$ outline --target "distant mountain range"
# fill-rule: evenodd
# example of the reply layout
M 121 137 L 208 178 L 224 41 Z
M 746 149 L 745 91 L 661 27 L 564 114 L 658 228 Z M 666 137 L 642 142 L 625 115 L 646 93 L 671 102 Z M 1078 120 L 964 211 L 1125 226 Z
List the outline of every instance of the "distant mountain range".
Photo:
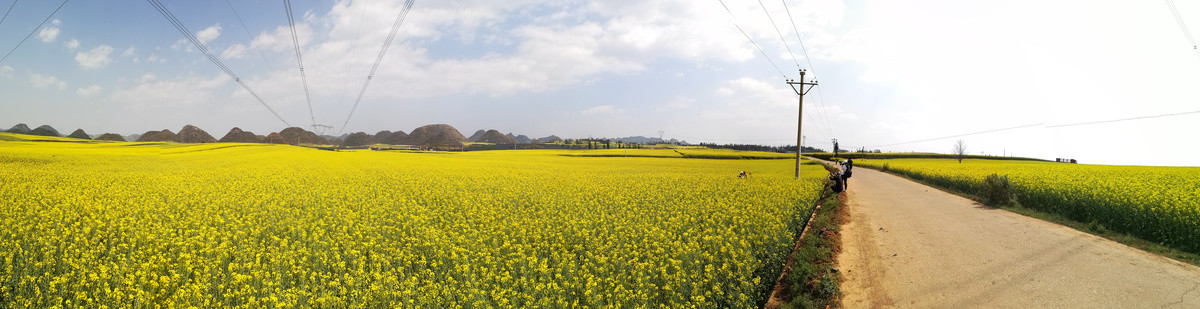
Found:
M 362 132 L 347 133 L 340 136 L 320 135 L 298 127 L 290 127 L 278 132 L 273 132 L 265 136 L 242 130 L 236 127 L 232 129 L 219 140 L 196 126 L 187 125 L 176 134 L 169 130 L 149 131 L 141 134 L 119 135 L 111 133 L 96 135 L 90 135 L 78 128 L 69 137 L 84 139 L 119 140 L 150 142 L 158 142 L 171 141 L 183 143 L 203 143 L 224 142 L 300 144 L 362 146 L 376 144 L 438 146 L 459 146 L 468 142 L 478 142 L 496 144 L 520 144 L 551 143 L 563 140 L 560 136 L 552 135 L 535 139 L 525 135 L 511 133 L 503 134 L 496 130 L 478 130 L 469 137 L 465 137 L 454 127 L 444 124 L 421 126 L 408 135 L 402 131 L 381 131 L 373 135 Z M 686 141 L 639 136 L 631 136 L 616 138 L 591 138 L 595 140 L 608 140 L 626 143 L 653 144 L 679 144 L 688 145 Z M 46 124 L 33 129 L 23 123 L 12 127 L 5 132 L 49 136 L 63 136 L 57 130 Z

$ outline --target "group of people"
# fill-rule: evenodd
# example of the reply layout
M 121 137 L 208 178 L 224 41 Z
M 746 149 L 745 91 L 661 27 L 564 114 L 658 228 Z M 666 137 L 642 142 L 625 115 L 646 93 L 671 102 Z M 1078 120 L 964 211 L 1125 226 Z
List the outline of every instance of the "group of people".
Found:
M 837 171 L 831 171 L 829 178 L 833 182 L 831 188 L 836 193 L 840 193 L 848 189 L 848 179 L 852 176 L 853 160 L 848 158 L 846 160 L 836 163 L 840 166 Z M 746 171 L 740 171 L 738 178 L 750 178 L 750 173 Z
M 852 159 L 846 159 L 846 160 L 838 162 L 839 167 L 838 171 L 831 171 L 829 179 L 833 181 L 831 188 L 835 193 L 840 193 L 848 189 L 848 180 L 852 174 L 853 163 Z

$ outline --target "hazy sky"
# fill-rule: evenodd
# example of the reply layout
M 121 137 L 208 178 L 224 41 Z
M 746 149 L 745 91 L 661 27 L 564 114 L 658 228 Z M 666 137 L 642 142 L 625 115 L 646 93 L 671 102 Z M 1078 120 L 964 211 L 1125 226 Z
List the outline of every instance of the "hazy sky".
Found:
M 416 1 L 345 131 L 411 130 L 423 124 L 448 123 L 467 134 L 482 128 L 539 137 L 554 134 L 565 137 L 666 136 L 693 142 L 795 144 L 797 98 L 777 71 L 734 25 L 742 27 L 788 78 L 797 79 L 797 62 L 822 84 L 805 98 L 804 134 L 809 145 L 829 149 L 831 137 L 839 139 L 843 148 L 949 152 L 956 138 L 906 143 L 940 137 L 1014 127 L 1024 128 L 961 137 L 972 153 L 1074 158 L 1086 163 L 1200 166 L 1200 113 L 1093 125 L 1050 127 L 1057 125 L 1200 110 L 1200 59 L 1164 1 L 769 1 L 724 0 L 729 12 L 716 0 L 511 1 Z M 286 126 L 199 52 L 148 3 L 140 1 L 72 1 L 41 28 L 34 30 L 60 1 L 18 1 L 0 27 L 0 53 L 6 53 L 32 31 L 34 35 L 0 64 L 0 127 L 49 124 L 66 133 L 80 127 L 91 133 L 134 133 L 196 125 L 219 137 L 234 125 L 263 135 Z M 293 126 L 311 124 L 283 2 L 229 0 L 246 25 L 249 35 L 225 1 L 162 1 L 221 60 Z M 341 127 L 404 1 L 295 1 L 293 5 L 316 123 Z M 1180 0 L 1175 5 L 1191 32 L 1200 35 L 1200 1 Z M 802 50 L 785 4 L 803 41 Z M 0 0 L 0 13 L 13 3 Z

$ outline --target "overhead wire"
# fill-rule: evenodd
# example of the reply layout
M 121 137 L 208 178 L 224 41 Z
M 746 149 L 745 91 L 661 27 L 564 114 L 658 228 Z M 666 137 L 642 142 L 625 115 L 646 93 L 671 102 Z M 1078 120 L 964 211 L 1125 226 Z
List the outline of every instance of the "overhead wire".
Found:
M 798 68 L 800 67 L 795 53 L 791 50 L 789 45 L 776 24 L 773 19 L 762 0 L 757 0 L 763 10 L 765 14 L 780 38 L 789 54 Z
M 361 38 L 361 31 L 367 7 L 365 0 L 360 0 L 352 3 L 357 3 L 361 2 L 363 7 L 361 11 L 359 23 L 355 33 L 355 39 L 344 55 L 344 59 L 349 59 L 352 52 L 356 51 Z M 343 84 L 340 97 L 337 102 L 344 102 L 349 92 L 348 91 L 349 84 Z M 346 68 L 346 75 L 350 75 L 352 68 L 348 65 Z
M 1031 127 L 1037 126 L 1044 125 L 1044 123 L 1038 123 L 1032 124 L 1019 126 L 996 129 L 982 131 L 969 133 L 946 136 L 912 141 L 907 142 L 897 143 L 882 145 L 868 146 L 868 148 L 875 148 L 896 146 L 900 145 L 924 142 L 944 139 L 974 135 L 997 132 L 1002 131 L 1012 130 Z
M 775 31 L 791 57 L 798 68 L 801 67 L 795 53 L 790 48 L 790 44 L 788 44 L 781 31 L 775 22 L 762 0 L 757 0 Z M 832 129 L 829 122 L 826 109 L 824 106 L 823 99 L 818 102 L 819 107 L 817 112 L 819 120 L 823 121 L 815 126 L 819 131 L 824 131 L 823 135 L 832 136 Z M 809 114 L 809 120 L 815 123 L 818 122 Z M 819 88 L 817 93 L 820 93 Z M 784 4 L 786 8 L 786 2 Z
M 790 11 L 790 8 L 787 4 L 786 0 L 781 0 L 782 3 L 789 18 L 789 21 L 793 27 L 794 34 L 795 34 L 800 45 L 805 58 L 808 65 L 808 69 L 813 73 L 813 80 L 817 80 L 817 72 L 811 58 L 807 52 L 806 46 L 804 44 L 794 18 Z M 820 112 L 825 121 L 826 126 L 829 131 L 832 132 L 832 125 L 829 119 L 827 110 L 828 108 L 824 101 L 819 84 L 817 87 L 818 103 L 821 107 Z
M 69 0 L 64 0 L 59 6 L 36 27 L 15 46 L 0 59 L 0 63 L 3 63 L 6 59 L 35 33 L 45 25 Z M 15 6 L 15 0 L 14 3 Z
M 249 31 L 245 23 L 229 0 L 225 0 L 225 1 L 233 13 L 245 32 L 251 40 L 255 39 L 254 35 Z M 274 70 L 265 56 L 261 49 L 252 42 L 251 44 L 258 52 L 263 61 L 267 66 L 269 70 Z
M 748 33 L 744 31 L 736 21 L 736 17 L 728 7 L 722 0 L 718 0 L 730 16 L 731 21 L 734 25 L 752 44 L 766 59 L 777 71 L 784 79 L 787 79 L 787 76 L 779 67 L 748 34 Z
M 344 131 L 367 89 L 386 53 L 387 52 L 406 16 L 411 9 L 415 0 L 406 0 L 404 8 L 399 12 L 395 21 L 387 38 L 384 42 L 376 59 L 360 91 L 350 112 L 338 133 L 339 135 Z
M 316 123 L 311 100 L 310 94 L 303 62 L 301 48 L 299 43 L 294 20 L 293 12 L 290 0 L 283 0 L 284 3 L 295 49 L 296 58 L 304 90 L 306 101 L 310 114 L 310 123 L 314 130 L 316 129 Z
M 1189 29 L 1187 27 L 1172 0 L 1165 0 L 1172 13 L 1191 46 L 1192 46 L 1194 53 L 1200 58 L 1200 48 L 1195 41 L 1192 36 Z
M 189 41 L 215 65 L 232 78 L 278 119 L 290 128 L 291 125 L 272 108 L 238 76 L 218 58 L 202 43 L 195 36 L 190 30 L 171 13 L 169 9 L 158 0 L 147 0 L 147 2 L 155 8 L 170 23 Z
M 1134 117 L 1115 119 L 1096 121 L 1077 123 L 1057 125 L 1050 126 L 1046 126 L 1046 128 L 1053 128 L 1088 125 L 1108 123 L 1143 119 L 1158 118 L 1172 116 L 1186 115 L 1191 114 L 1200 114 L 1200 110 L 1195 111 L 1182 112 L 1165 114 Z
M 18 0 L 14 0 L 13 2 L 7 10 L 3 17 L 0 17 L 0 25 L 4 24 L 3 23 L 7 18 L 15 6 L 17 4 Z

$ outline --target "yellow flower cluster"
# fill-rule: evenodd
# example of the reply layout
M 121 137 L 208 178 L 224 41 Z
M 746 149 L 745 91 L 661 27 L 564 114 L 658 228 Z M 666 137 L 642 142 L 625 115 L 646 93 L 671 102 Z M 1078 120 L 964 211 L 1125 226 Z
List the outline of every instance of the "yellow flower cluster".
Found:
M 765 297 L 799 228 L 818 194 L 825 171 L 818 165 L 805 165 L 803 178 L 794 180 L 791 160 L 721 160 L 636 157 L 571 157 L 559 150 L 495 151 L 458 153 L 381 152 L 334 152 L 280 145 L 236 144 L 185 145 L 169 143 L 64 143 L 0 141 L 0 286 L 0 303 L 7 307 L 374 307 L 755 307 Z M 753 171 L 753 178 L 736 178 L 739 170 Z
M 1200 168 L 1192 167 L 1116 166 L 1071 164 L 1035 161 L 966 159 L 960 164 L 954 159 L 855 159 L 857 165 L 879 167 L 887 164 L 889 170 L 964 192 L 980 192 L 984 186 L 984 179 L 991 174 L 1006 175 L 1012 186 L 1018 201 L 1024 206 L 1061 215 L 1071 219 L 1087 223 L 1095 222 L 1115 231 L 1133 234 L 1144 239 L 1200 254 Z

